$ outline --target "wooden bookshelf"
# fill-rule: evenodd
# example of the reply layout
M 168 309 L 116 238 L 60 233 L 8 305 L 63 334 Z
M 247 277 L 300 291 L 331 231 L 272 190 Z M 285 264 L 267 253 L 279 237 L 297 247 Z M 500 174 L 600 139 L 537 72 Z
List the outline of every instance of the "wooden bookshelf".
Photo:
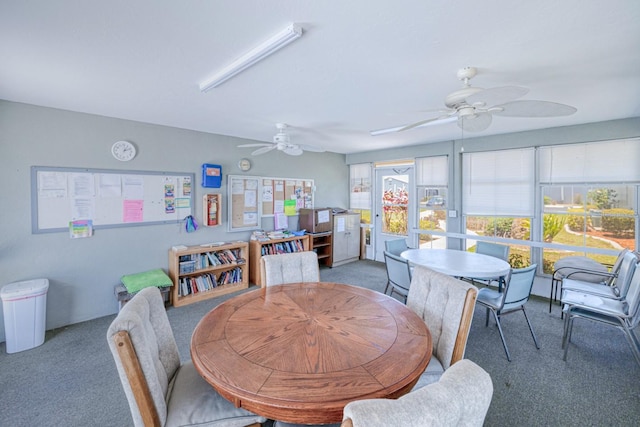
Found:
M 249 278 L 250 282 L 262 287 L 262 282 L 260 276 L 260 263 L 262 255 L 295 252 L 301 251 L 310 251 L 309 239 L 309 235 L 303 236 L 295 236 L 279 239 L 272 239 L 265 241 L 251 240 L 249 243 L 249 261 L 250 259 Z
M 178 250 L 169 249 L 169 275 L 173 282 L 172 291 L 172 302 L 175 307 L 181 306 L 241 290 L 247 288 L 249 283 L 248 272 L 248 242 L 235 242 L 218 245 L 205 245 L 191 246 Z
M 333 234 L 330 230 L 329 232 L 315 233 L 308 234 L 310 239 L 310 250 L 317 252 L 319 265 L 324 265 L 328 267 L 332 267 L 333 263 L 333 251 L 332 244 L 333 238 Z

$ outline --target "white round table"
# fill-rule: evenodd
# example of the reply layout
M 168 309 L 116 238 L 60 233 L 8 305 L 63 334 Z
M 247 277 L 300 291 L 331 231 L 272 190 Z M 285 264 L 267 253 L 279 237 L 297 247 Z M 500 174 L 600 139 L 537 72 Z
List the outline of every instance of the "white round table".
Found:
M 508 275 L 511 268 L 509 264 L 505 261 L 491 256 L 464 251 L 448 249 L 409 249 L 401 253 L 401 257 L 405 258 L 411 263 L 417 265 L 421 265 L 450 276 L 480 279 L 498 279 L 503 278 Z

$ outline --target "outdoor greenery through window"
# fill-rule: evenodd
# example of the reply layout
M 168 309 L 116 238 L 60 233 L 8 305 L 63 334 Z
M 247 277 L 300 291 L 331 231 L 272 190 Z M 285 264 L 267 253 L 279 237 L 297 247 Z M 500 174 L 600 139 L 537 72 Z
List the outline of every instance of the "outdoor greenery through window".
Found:
M 551 273 L 554 262 L 561 257 L 575 255 L 585 255 L 605 264 L 612 264 L 622 248 L 636 249 L 637 237 L 638 194 L 640 181 L 640 169 L 637 164 L 640 157 L 640 140 L 630 139 L 544 147 L 539 148 L 540 177 L 542 204 L 542 238 L 544 242 L 553 243 L 553 248 L 543 248 L 544 273 Z M 611 254 L 601 254 L 596 251 L 606 251 Z
M 499 238 L 529 241 L 531 236 L 531 218 L 489 216 L 466 216 L 466 222 L 467 246 L 467 250 L 475 251 L 476 241 L 472 236 L 494 237 Z M 514 268 L 523 268 L 531 264 L 531 246 L 525 243 L 521 245 L 514 243 L 510 243 L 509 260 L 510 265 Z
M 419 234 L 419 247 L 429 247 L 446 248 L 446 236 L 437 233 L 445 233 L 447 229 L 446 225 L 449 194 L 448 189 L 448 156 L 435 156 L 424 158 L 417 158 L 415 164 L 416 169 L 417 215 Z M 437 232 L 435 234 L 428 231 Z
M 624 248 L 633 250 L 635 246 L 636 227 L 637 185 L 593 184 L 591 185 L 560 185 L 543 187 L 544 211 L 543 237 L 546 242 L 576 247 L 607 249 L 617 252 Z M 553 249 L 544 249 L 543 256 L 546 273 L 551 273 L 553 263 L 561 257 L 572 255 L 586 255 L 603 264 L 613 264 L 616 255 L 590 254 L 585 251 Z

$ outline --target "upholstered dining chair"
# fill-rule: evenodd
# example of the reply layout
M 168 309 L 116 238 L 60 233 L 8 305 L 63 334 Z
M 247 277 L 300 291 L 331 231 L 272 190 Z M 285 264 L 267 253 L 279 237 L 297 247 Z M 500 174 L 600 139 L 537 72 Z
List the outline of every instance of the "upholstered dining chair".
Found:
M 504 336 L 500 319 L 501 316 L 522 310 L 537 349 L 540 349 L 537 339 L 525 310 L 525 305 L 529 299 L 535 276 L 537 264 L 534 264 L 528 267 L 520 269 L 513 269 L 507 278 L 503 292 L 499 292 L 495 290 L 487 288 L 480 289 L 476 302 L 486 308 L 486 326 L 488 326 L 489 318 L 489 312 L 493 313 L 508 361 L 512 360 Z
M 320 279 L 318 258 L 316 253 L 312 251 L 297 252 L 262 256 L 260 263 L 260 267 L 261 283 L 266 286 L 303 282 L 318 282 Z
M 388 279 L 384 293 L 386 294 L 391 287 L 391 296 L 395 292 L 401 296 L 406 303 L 412 275 L 412 270 L 407 260 L 384 250 L 385 265 Z
M 118 373 L 128 401 L 133 420 L 134 426 L 203 426 L 238 427 L 263 423 L 266 419 L 235 406 L 225 399 L 200 377 L 191 362 L 181 363 L 178 350 L 165 309 L 163 298 L 157 287 L 148 287 L 138 292 L 121 310 L 108 329 L 107 340 L 117 368 Z
M 444 371 L 463 358 L 473 315 L 478 291 L 476 287 L 466 282 L 418 265 L 414 267 L 412 279 L 407 298 L 406 305 L 425 321 L 432 335 L 433 354 L 425 372 L 421 376 L 413 390 L 415 390 L 438 380 Z
M 397 399 L 368 399 L 351 402 L 345 406 L 342 427 L 386 427 L 391 426 L 414 427 L 445 426 L 482 426 L 492 399 L 493 387 L 490 375 L 478 365 L 468 359 L 462 359 L 445 372 L 438 382 L 413 391 Z
M 630 346 L 636 362 L 640 365 L 640 340 L 634 331 L 640 323 L 640 268 L 635 268 L 625 297 L 618 299 L 604 297 L 577 291 L 567 290 L 563 291 L 561 299 L 565 321 L 562 343 L 564 351 L 563 360 L 566 360 L 575 319 L 584 319 L 615 327 L 622 330 Z
M 404 250 L 410 249 L 407 244 L 405 238 L 399 238 L 397 239 L 385 240 L 385 251 L 397 256 L 399 256 Z

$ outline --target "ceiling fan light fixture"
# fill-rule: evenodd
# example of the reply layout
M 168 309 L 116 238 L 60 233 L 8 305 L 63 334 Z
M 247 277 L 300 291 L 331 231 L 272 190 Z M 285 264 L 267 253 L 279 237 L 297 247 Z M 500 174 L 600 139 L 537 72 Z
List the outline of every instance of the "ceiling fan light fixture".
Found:
M 302 34 L 302 27 L 294 23 L 292 23 L 283 30 L 268 39 L 237 59 L 226 67 L 206 80 L 199 84 L 200 91 L 204 93 L 218 86 L 265 58 L 299 38 Z

